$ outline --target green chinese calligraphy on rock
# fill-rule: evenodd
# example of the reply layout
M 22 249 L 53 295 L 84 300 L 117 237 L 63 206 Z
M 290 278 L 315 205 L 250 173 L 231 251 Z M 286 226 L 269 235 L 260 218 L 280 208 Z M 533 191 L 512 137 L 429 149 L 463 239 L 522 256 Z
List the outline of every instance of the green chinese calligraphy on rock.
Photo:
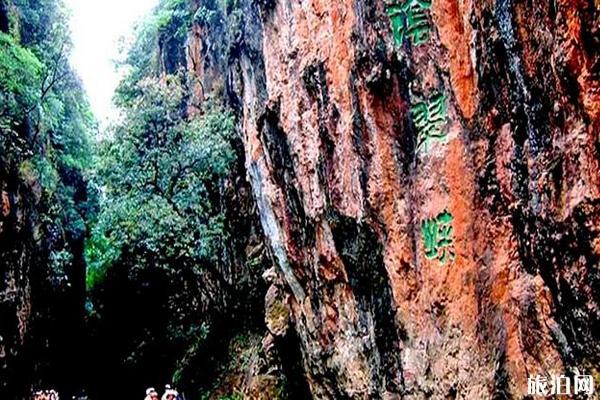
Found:
M 417 138 L 418 148 L 426 144 L 431 141 L 439 141 L 444 139 L 447 135 L 443 129 L 447 119 L 446 95 L 441 94 L 437 94 L 432 96 L 426 101 L 414 104 L 411 108 L 411 113 L 413 118 L 413 122 L 417 130 Z
M 426 12 L 431 6 L 431 0 L 408 0 L 387 6 L 387 13 L 391 22 L 393 35 L 397 45 L 402 46 L 405 37 L 409 37 L 415 47 L 424 43 L 430 38 L 430 27 Z
M 437 259 L 442 265 L 449 261 L 453 261 L 455 257 L 453 242 L 453 230 L 452 225 L 453 217 L 449 212 L 445 211 L 434 218 L 425 219 L 421 225 L 421 230 L 425 256 L 428 259 L 433 260 Z

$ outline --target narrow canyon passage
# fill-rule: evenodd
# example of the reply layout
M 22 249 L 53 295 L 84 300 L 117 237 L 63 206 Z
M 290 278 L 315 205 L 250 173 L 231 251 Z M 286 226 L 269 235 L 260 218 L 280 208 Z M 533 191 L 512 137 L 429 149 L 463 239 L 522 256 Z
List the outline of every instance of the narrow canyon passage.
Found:
M 600 350 L 600 102 L 599 9 L 593 0 L 526 1 L 522 0 L 169 0 L 93 3 L 73 0 L 0 0 L 0 399 L 19 400 L 59 395 L 61 399 L 154 398 L 177 388 L 176 399 L 238 399 L 463 399 L 598 398 Z

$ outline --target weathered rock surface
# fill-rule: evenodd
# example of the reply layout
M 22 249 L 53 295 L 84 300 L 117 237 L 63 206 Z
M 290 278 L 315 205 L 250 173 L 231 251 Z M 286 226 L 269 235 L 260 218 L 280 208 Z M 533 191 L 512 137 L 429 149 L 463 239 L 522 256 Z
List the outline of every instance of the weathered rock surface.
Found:
M 596 375 L 600 353 L 599 326 L 600 185 L 598 136 L 600 103 L 598 12 L 593 2 L 566 0 L 552 2 L 437 0 L 424 9 L 425 24 L 406 31 L 402 43 L 392 30 L 385 2 L 357 0 L 247 1 L 224 10 L 209 0 L 197 5 L 216 12 L 210 22 L 197 20 L 189 44 L 188 64 L 202 82 L 196 97 L 222 89 L 239 112 L 245 147 L 247 168 L 266 235 L 289 293 L 292 325 L 300 340 L 305 372 L 314 399 L 357 398 L 524 398 L 528 376 L 540 373 L 572 373 L 576 367 Z M 425 242 L 425 232 L 439 235 Z
M 37 113 L 43 107 L 33 107 L 24 114 L 16 113 L 11 104 L 17 99 L 18 108 L 25 108 L 27 103 L 21 103 L 22 92 L 6 81 L 7 65 L 29 66 L 28 63 L 18 63 L 3 41 L 0 53 L 3 58 L 1 69 L 0 100 L 2 111 L 0 127 L 0 398 L 13 400 L 31 398 L 31 388 L 46 385 L 48 381 L 60 387 L 70 380 L 77 386 L 81 380 L 81 370 L 78 364 L 83 356 L 82 343 L 85 291 L 84 238 L 86 228 L 75 223 L 83 220 L 81 208 L 88 200 L 87 182 L 78 168 L 59 168 L 48 161 L 47 168 L 56 174 L 51 185 L 44 186 L 42 175 L 37 168 L 36 161 L 54 159 L 56 148 L 49 137 L 40 140 L 41 119 Z M 29 7 L 42 7 L 44 13 L 51 14 L 54 4 L 48 2 L 43 5 L 9 0 L 0 0 L 0 33 L 5 37 L 10 35 L 24 52 L 26 36 L 35 36 Z M 50 194 L 59 184 L 65 191 L 62 197 Z M 68 70 L 60 73 L 65 81 L 75 76 Z M 76 85 L 68 88 L 73 98 L 78 94 Z M 37 38 L 28 37 L 30 48 L 42 38 Z M 63 111 L 69 108 L 56 96 L 56 104 L 60 104 Z M 56 94 L 50 83 L 45 94 Z M 18 85 L 32 84 L 25 77 Z M 37 86 L 26 89 L 37 95 Z M 62 114 L 55 119 L 69 118 Z M 64 218 L 55 217 L 59 211 Z M 44 26 L 46 32 L 52 31 Z
M 29 181 L 0 161 L 0 190 L 2 201 L 2 211 L 0 215 L 0 394 L 7 399 L 22 399 L 28 397 L 32 385 L 44 384 L 46 380 L 62 384 L 69 382 L 79 383 L 80 377 L 77 364 L 82 358 L 83 307 L 85 284 L 85 268 L 83 264 L 83 236 L 77 237 L 70 235 L 64 240 L 60 227 L 44 221 L 42 213 L 51 203 L 40 195 L 41 191 L 38 181 Z M 62 271 L 52 272 L 51 253 L 64 246 L 69 246 L 75 256 L 69 266 Z M 85 194 L 85 185 L 81 177 L 79 189 Z
M 29 331 L 31 319 L 31 269 L 32 259 L 31 242 L 28 237 L 26 217 L 23 212 L 23 188 L 19 188 L 2 180 L 0 184 L 2 196 L 2 213 L 0 217 L 0 270 L 0 322 L 0 374 L 1 390 L 13 395 L 11 384 L 16 386 L 19 375 L 23 373 L 22 364 L 18 361 L 24 347 L 26 336 Z

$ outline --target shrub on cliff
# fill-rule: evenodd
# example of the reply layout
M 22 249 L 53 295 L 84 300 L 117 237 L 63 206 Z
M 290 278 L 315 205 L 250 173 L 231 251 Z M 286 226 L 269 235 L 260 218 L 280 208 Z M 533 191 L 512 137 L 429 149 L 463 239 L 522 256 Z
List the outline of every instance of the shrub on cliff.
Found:
M 4 126 L 10 122 L 6 118 L 22 118 L 24 111 L 30 108 L 34 105 L 38 98 L 39 87 L 41 83 L 43 65 L 33 53 L 16 42 L 14 38 L 4 33 L 0 32 L 0 114 L 1 118 L 0 123 Z
M 133 379 L 168 381 L 178 359 L 201 350 L 204 338 L 212 329 L 220 298 L 229 285 L 218 268 L 228 235 L 225 226 L 224 184 L 236 157 L 231 142 L 234 129 L 233 116 L 217 105 L 208 105 L 201 114 L 189 116 L 185 104 L 185 87 L 180 76 L 167 75 L 159 78 L 147 77 L 140 80 L 136 86 L 137 93 L 123 110 L 123 119 L 99 147 L 97 174 L 102 193 L 101 209 L 86 246 L 88 265 L 87 285 L 90 291 L 90 321 L 105 333 L 94 335 L 97 341 L 95 347 L 108 349 L 97 358 L 111 366 L 110 356 L 132 373 Z M 116 349 L 105 338 L 119 336 L 119 345 Z M 163 368 L 157 369 L 152 366 L 159 356 Z M 114 380 L 114 371 L 106 371 L 107 379 Z M 121 329 L 122 321 L 128 321 L 128 329 Z
M 103 208 L 88 246 L 88 254 L 90 263 L 88 284 L 92 286 L 101 278 L 104 271 L 120 254 L 113 250 L 128 248 L 143 257 L 151 257 L 156 265 L 169 269 L 175 264 L 186 264 L 195 267 L 215 261 L 223 232 L 223 211 L 215 200 L 219 198 L 219 180 L 227 175 L 235 154 L 230 141 L 234 127 L 232 116 L 218 107 L 210 107 L 204 115 L 187 118 L 182 107 L 185 93 L 180 78 L 176 76 L 168 76 L 159 79 L 145 78 L 137 85 L 141 94 L 125 112 L 123 123 L 116 127 L 112 137 L 102 144 L 100 150 L 98 174 L 104 195 L 102 203 Z M 97 251 L 110 242 L 112 250 L 108 252 Z

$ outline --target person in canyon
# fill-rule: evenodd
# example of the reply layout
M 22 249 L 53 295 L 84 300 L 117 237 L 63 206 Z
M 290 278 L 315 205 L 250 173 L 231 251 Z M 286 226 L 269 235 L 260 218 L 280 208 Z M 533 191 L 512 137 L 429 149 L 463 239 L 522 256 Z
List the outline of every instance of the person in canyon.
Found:
M 42 391 L 38 391 L 33 394 L 33 400 L 59 400 L 59 395 L 57 394 L 59 393 L 54 390 L 46 390 Z
M 153 388 L 151 387 L 146 390 L 146 395 L 145 400 L 158 400 L 159 396 L 158 392 Z
M 161 400 L 176 400 L 178 397 L 178 392 L 171 387 L 170 385 L 166 385 L 165 388 L 165 392 L 163 395 Z

